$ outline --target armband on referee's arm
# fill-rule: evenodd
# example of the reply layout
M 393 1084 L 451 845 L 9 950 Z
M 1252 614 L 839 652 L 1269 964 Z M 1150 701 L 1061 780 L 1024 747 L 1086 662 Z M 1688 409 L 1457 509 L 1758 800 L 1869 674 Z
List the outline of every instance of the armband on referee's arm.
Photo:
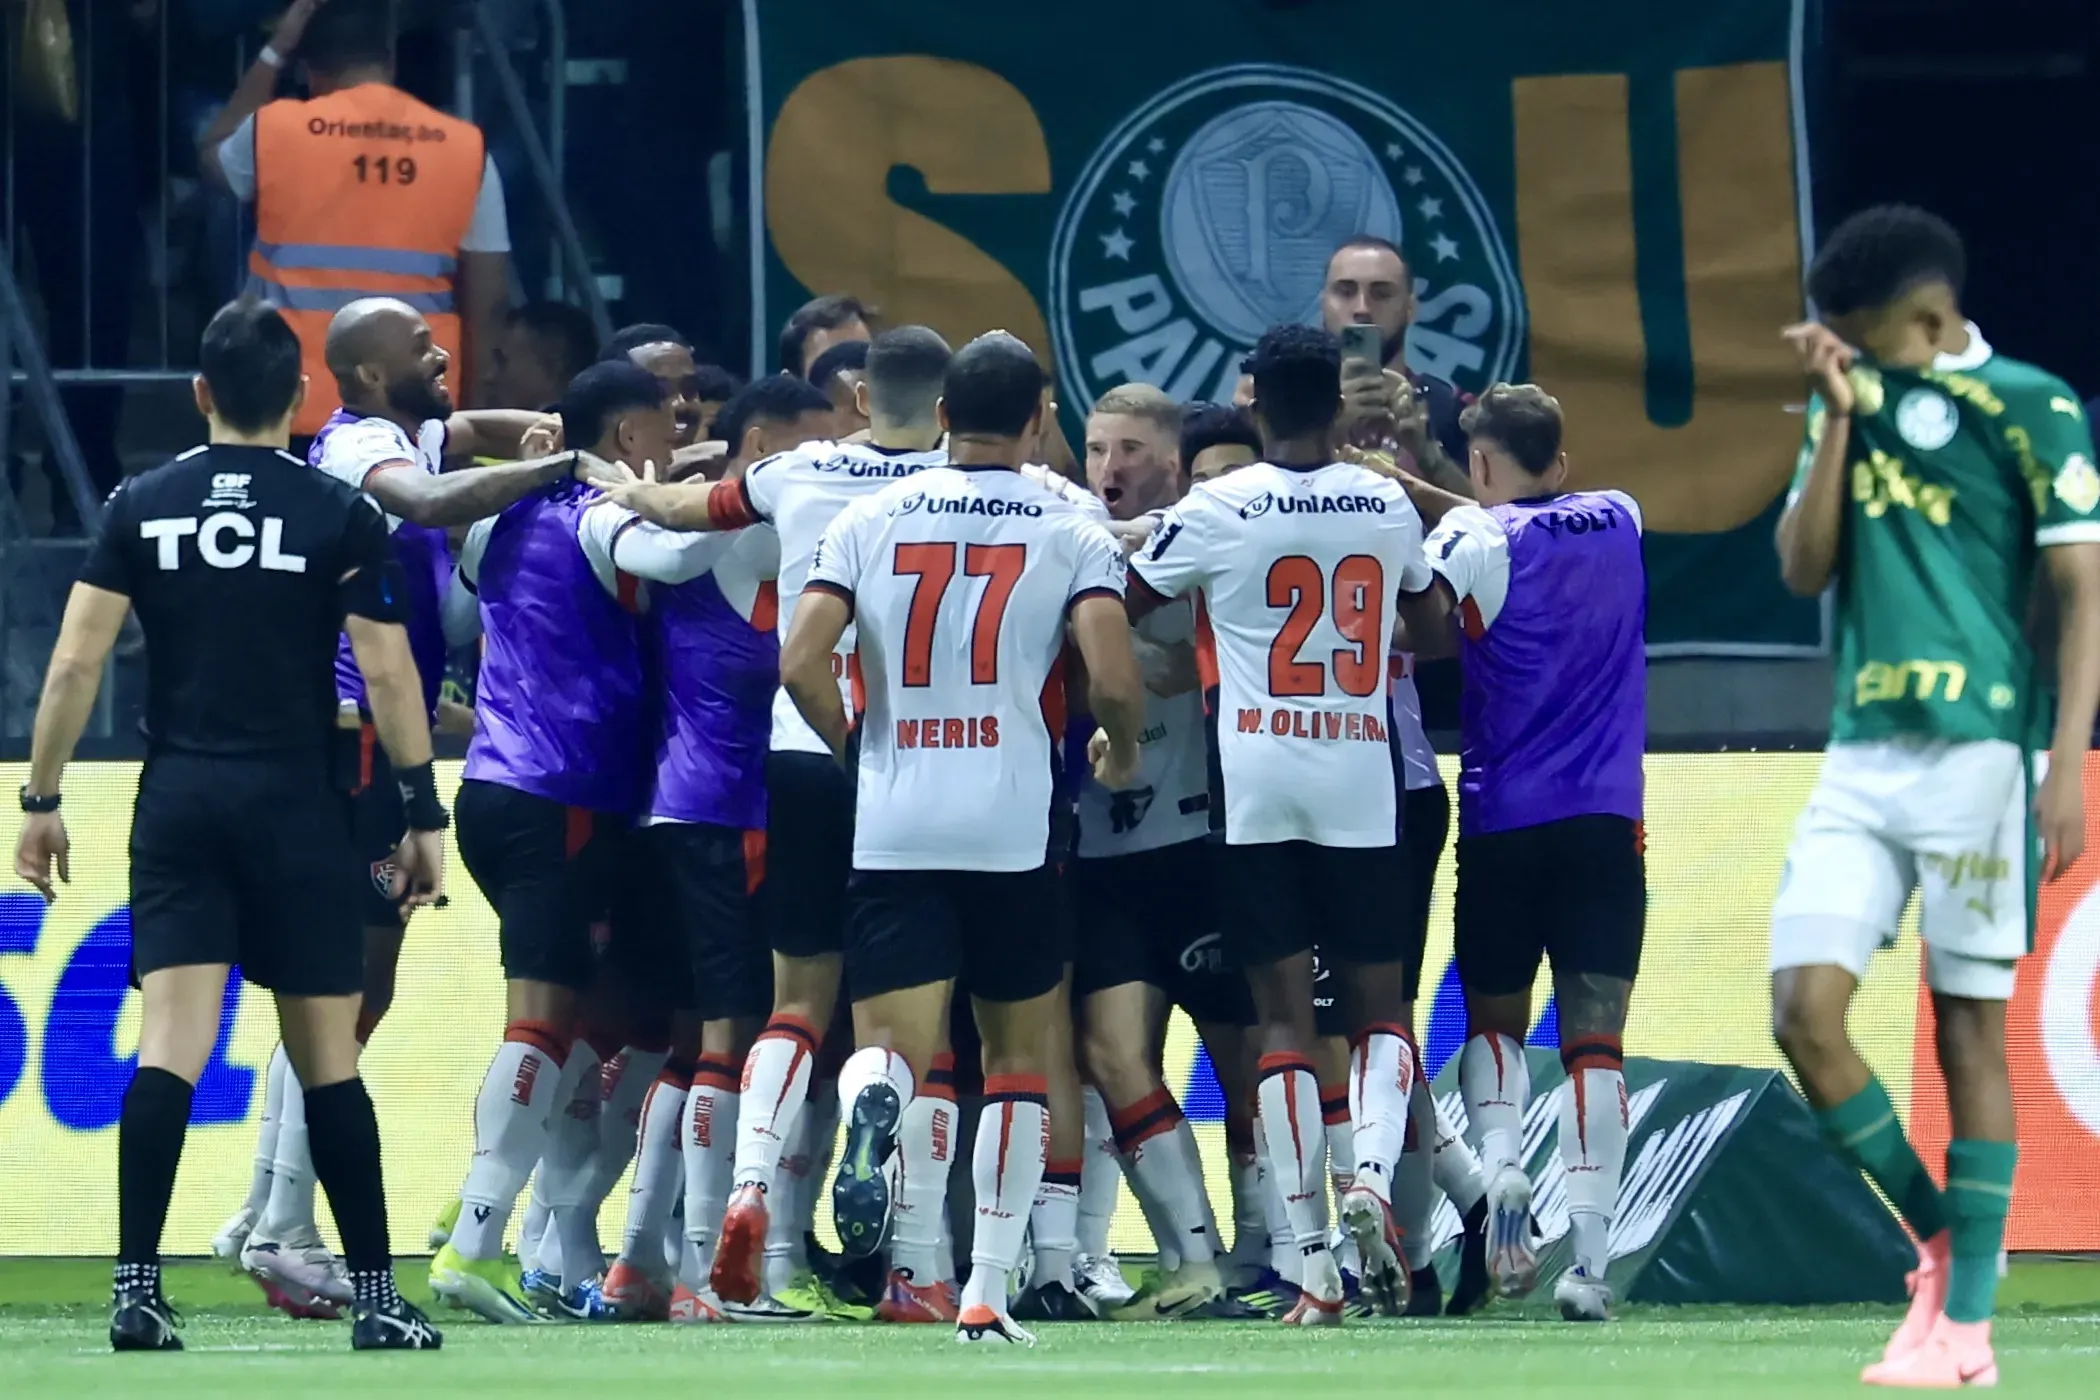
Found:
M 405 592 L 405 577 L 398 562 L 390 558 L 380 565 L 359 568 L 339 583 L 339 599 L 343 613 L 383 623 L 406 623 L 408 616 Z
M 409 768 L 395 770 L 407 825 L 414 831 L 443 831 L 449 826 L 449 815 L 440 803 L 436 792 L 432 762 L 427 761 Z

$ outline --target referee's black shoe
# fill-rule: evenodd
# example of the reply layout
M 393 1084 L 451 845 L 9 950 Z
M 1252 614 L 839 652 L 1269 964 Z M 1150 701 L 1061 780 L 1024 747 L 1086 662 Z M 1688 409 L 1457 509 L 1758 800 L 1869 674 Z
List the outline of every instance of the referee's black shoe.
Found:
M 114 1296 L 110 1332 L 111 1345 L 114 1351 L 179 1351 L 184 1348 L 175 1333 L 181 1319 L 156 1286 L 118 1287 Z
M 442 1347 L 442 1335 L 417 1307 L 396 1295 L 381 1307 L 355 1306 L 351 1346 L 356 1350 L 402 1349 L 407 1350 L 434 1350 Z

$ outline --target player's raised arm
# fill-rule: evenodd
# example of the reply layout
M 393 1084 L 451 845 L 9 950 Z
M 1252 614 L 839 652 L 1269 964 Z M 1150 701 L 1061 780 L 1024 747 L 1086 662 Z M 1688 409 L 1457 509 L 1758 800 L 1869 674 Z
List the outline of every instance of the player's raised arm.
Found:
M 406 460 L 379 464 L 367 476 L 363 488 L 390 514 L 417 525 L 441 529 L 466 524 L 498 513 L 532 493 L 571 478 L 600 484 L 620 478 L 591 454 L 571 451 L 529 460 L 436 475 L 417 470 Z
M 1793 487 L 1775 533 L 1783 581 L 1792 592 L 1805 597 L 1819 595 L 1829 584 L 1835 567 L 1841 527 L 1845 459 L 1849 445 L 1854 395 L 1847 375 L 1854 353 L 1831 329 L 1815 323 L 1802 323 L 1783 332 L 1794 347 L 1816 394 L 1809 407 L 1807 437 Z

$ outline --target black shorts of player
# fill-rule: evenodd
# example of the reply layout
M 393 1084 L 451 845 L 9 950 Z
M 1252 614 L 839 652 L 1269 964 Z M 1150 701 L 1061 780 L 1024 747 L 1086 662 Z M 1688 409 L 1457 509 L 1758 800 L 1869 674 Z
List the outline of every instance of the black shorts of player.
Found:
M 1531 990 L 1542 955 L 1556 974 L 1592 973 L 1630 981 L 1637 975 L 1643 941 L 1646 909 L 1644 837 L 1640 823 L 1619 815 L 1584 815 L 1539 825 L 1458 838 L 1454 936 L 1456 960 L 1464 987 L 1481 995 L 1511 995 Z
M 238 963 L 246 980 L 288 996 L 342 996 L 363 990 L 364 942 L 349 807 L 320 753 L 299 765 L 262 759 L 161 753 L 148 759 L 142 771 L 130 840 L 130 913 L 134 978 L 173 966 Z
M 766 833 L 703 823 L 664 823 L 638 828 L 630 844 L 637 877 L 659 887 L 666 896 L 657 929 L 671 932 L 670 946 L 654 938 L 637 950 L 628 946 L 615 902 L 613 955 L 628 965 L 630 977 L 660 976 L 690 990 L 677 1007 L 696 1010 L 704 1021 L 764 1018 L 772 1007 L 772 963 L 756 908 L 766 871 Z M 638 950 L 647 959 L 646 966 L 635 958 Z
M 1054 872 L 1047 865 L 1023 872 L 920 870 L 854 870 L 850 880 L 844 978 L 855 1000 L 949 979 L 960 979 L 970 996 L 993 1002 L 1019 1002 L 1058 987 L 1069 959 L 1070 934 Z
M 399 927 L 401 899 L 388 893 L 393 871 L 392 858 L 407 830 L 405 813 L 392 766 L 369 720 L 354 729 L 336 730 L 338 780 L 349 795 L 356 868 L 362 890 L 360 905 L 363 924 L 376 927 Z
M 765 932 L 771 950 L 784 956 L 804 958 L 841 952 L 847 920 L 846 887 L 851 874 L 856 784 L 854 776 L 827 754 L 777 750 L 768 755 L 767 878 L 762 907 Z
M 1394 898 L 1406 879 L 1404 859 L 1397 845 L 1346 848 L 1298 841 L 1222 846 L 1218 851 L 1218 893 L 1227 954 L 1240 969 L 1251 970 L 1309 951 L 1316 945 L 1343 963 L 1384 963 L 1402 960 L 1403 938 L 1393 915 Z
M 1217 915 L 1211 866 L 1214 847 L 1207 839 L 1199 838 L 1151 850 L 1075 861 L 1070 871 L 1075 918 L 1073 994 L 1076 1000 L 1113 986 L 1139 981 L 1157 988 L 1196 1021 L 1242 1026 L 1254 1024 L 1251 996 L 1238 967 L 1227 957 Z
M 1448 790 L 1440 784 L 1405 791 L 1400 806 L 1401 828 L 1398 842 L 1406 867 L 1406 878 L 1397 902 L 1402 939 L 1401 954 L 1404 961 L 1404 997 L 1411 1002 L 1419 997 L 1435 879 L 1449 833 L 1451 810 Z
M 694 1009 L 698 996 L 693 978 L 674 869 L 661 857 L 666 853 L 644 837 L 649 828 L 636 828 L 622 845 L 619 857 L 620 874 L 612 888 L 605 942 L 598 950 L 601 974 L 614 979 L 631 1014 L 646 1017 Z
M 613 897 L 623 871 L 623 848 L 629 833 L 626 817 L 572 807 L 488 781 L 470 780 L 461 785 L 455 811 L 458 846 L 463 863 L 498 917 L 503 968 L 507 979 L 540 981 L 582 992 L 595 973 L 594 927 L 609 921 Z

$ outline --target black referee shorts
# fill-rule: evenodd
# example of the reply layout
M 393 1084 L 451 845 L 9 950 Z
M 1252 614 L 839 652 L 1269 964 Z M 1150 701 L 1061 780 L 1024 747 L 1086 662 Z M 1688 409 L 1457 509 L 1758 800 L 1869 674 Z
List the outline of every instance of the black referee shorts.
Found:
M 393 873 L 393 855 L 408 831 L 405 810 L 391 763 L 370 720 L 353 729 L 336 730 L 336 761 L 340 784 L 349 795 L 356 868 L 362 889 L 360 902 L 363 924 L 374 927 L 399 927 L 406 890 L 398 897 L 389 894 Z
M 464 864 L 498 917 L 503 968 L 507 979 L 539 981 L 581 992 L 596 972 L 596 928 L 608 925 L 629 831 L 627 818 L 568 806 L 495 783 L 471 779 L 461 785 L 455 808 L 458 848 Z
M 349 808 L 320 755 L 301 762 L 165 753 L 148 758 L 141 775 L 130 840 L 132 966 L 135 979 L 171 966 L 238 963 L 246 980 L 287 996 L 339 996 L 360 993 L 364 982 L 364 937 Z

